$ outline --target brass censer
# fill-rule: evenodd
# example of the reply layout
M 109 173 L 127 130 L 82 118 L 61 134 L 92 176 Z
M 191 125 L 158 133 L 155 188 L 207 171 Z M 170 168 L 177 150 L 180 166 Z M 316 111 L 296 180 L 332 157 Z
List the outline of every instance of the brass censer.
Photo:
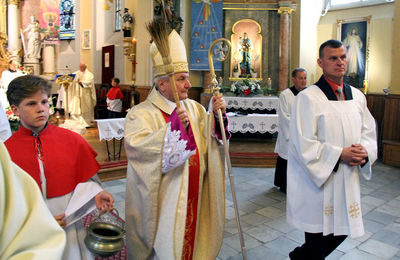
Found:
M 99 216 L 94 219 L 87 227 L 87 234 L 84 240 L 84 242 L 88 250 L 95 255 L 101 257 L 106 257 L 114 255 L 121 251 L 123 249 L 124 245 L 125 226 L 122 221 L 122 228 L 114 224 L 102 222 L 95 222 L 95 220 L 100 219 L 100 213 Z M 113 212 L 114 210 L 119 218 L 118 212 L 114 207 Z

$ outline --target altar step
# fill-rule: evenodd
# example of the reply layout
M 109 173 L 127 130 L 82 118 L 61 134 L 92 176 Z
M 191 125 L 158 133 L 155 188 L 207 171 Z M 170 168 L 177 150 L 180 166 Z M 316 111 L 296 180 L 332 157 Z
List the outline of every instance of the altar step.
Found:
M 258 167 L 269 168 L 274 168 L 276 164 L 277 154 L 275 153 L 261 153 L 239 152 L 230 152 L 230 157 L 232 166 L 235 167 L 253 167 L 260 168 Z
M 123 160 L 119 161 L 107 162 L 100 163 L 100 169 L 98 173 L 98 175 L 101 181 L 109 181 L 113 180 L 126 178 L 127 164 L 127 160 Z

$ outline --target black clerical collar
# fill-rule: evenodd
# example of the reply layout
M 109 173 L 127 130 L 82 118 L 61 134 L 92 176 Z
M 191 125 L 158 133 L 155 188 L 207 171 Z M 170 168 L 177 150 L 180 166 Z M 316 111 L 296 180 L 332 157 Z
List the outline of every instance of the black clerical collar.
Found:
M 319 80 L 319 81 L 315 83 L 324 93 L 328 100 L 332 101 L 336 101 L 338 100 L 336 95 L 329 84 L 325 79 L 323 75 L 322 75 Z M 345 83 L 343 83 L 343 90 L 347 101 L 348 100 L 352 100 L 353 98 L 352 91 L 350 87 L 350 86 Z
M 298 96 L 296 95 L 300 92 L 295 88 L 297 87 L 294 86 L 290 87 L 290 89 L 292 92 L 294 96 Z
M 17 70 L 13 70 L 9 68 L 8 70 L 13 73 L 17 72 Z

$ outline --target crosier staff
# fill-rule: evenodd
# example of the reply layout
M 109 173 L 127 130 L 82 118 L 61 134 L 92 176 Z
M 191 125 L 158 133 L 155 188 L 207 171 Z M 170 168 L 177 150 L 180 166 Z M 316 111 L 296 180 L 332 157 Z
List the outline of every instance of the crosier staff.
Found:
M 223 119 L 222 113 L 221 109 L 218 109 L 218 117 L 221 130 L 225 156 L 228 172 L 234 208 L 239 237 L 241 247 L 242 257 L 245 260 L 247 259 L 247 255 L 241 226 L 240 221 L 237 201 L 232 170 L 231 162 L 229 154 L 229 148 L 226 137 L 225 129 Z M 219 56 L 222 57 L 216 60 L 220 61 L 224 61 L 228 58 L 231 47 L 231 42 L 224 38 L 220 38 L 213 41 L 209 47 L 208 58 L 210 71 L 212 79 L 210 88 L 211 87 L 214 95 L 220 94 L 219 88 L 214 68 L 213 61 L 214 53 L 212 52 L 215 45 L 219 43 L 222 48 L 223 43 L 225 43 L 227 47 L 219 49 L 224 54 Z

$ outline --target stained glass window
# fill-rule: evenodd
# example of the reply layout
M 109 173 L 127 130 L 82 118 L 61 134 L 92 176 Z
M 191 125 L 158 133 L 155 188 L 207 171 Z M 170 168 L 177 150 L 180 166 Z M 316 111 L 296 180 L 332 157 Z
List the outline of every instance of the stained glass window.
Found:
M 60 5 L 61 3 L 60 10 L 60 39 L 75 39 L 75 0 L 61 0 Z
M 121 0 L 115 0 L 115 31 L 120 31 L 121 29 Z

